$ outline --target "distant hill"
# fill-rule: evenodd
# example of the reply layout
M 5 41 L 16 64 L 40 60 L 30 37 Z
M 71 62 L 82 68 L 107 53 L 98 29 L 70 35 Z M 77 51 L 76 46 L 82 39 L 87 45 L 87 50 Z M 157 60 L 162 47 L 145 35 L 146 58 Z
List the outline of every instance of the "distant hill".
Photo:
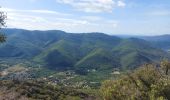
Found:
M 51 43 L 54 41 L 56 41 L 60 36 L 64 35 L 65 32 L 61 31 L 31 31 L 19 29 L 5 29 L 1 30 L 6 34 L 7 38 L 7 42 L 3 44 L 1 44 L 0 51 L 0 52 L 4 52 L 0 54 L 0 57 L 15 57 L 26 58 L 30 58 L 38 54 L 39 53 Z
M 149 42 L 153 45 L 159 48 L 163 49 L 167 51 L 168 50 L 170 50 L 170 34 L 164 34 L 166 35 L 152 36 L 127 36 L 129 35 L 125 36 L 124 35 L 122 36 L 118 36 L 124 38 L 128 38 L 133 37 L 143 39 Z
M 112 70 L 113 68 L 128 69 L 132 69 L 141 64 L 153 62 L 157 62 L 164 57 L 169 57 L 168 53 L 160 49 L 148 42 L 142 39 L 132 38 L 128 38 L 126 39 L 108 35 L 101 33 L 84 33 L 78 34 L 68 33 L 61 31 L 57 30 L 45 31 L 32 31 L 17 29 L 7 29 L 2 31 L 6 34 L 8 38 L 7 43 L 1 44 L 0 49 L 0 58 L 16 58 L 29 59 L 34 61 L 38 63 L 41 63 L 51 69 L 64 70 L 70 69 L 75 70 L 80 74 L 89 72 L 88 70 L 105 71 Z

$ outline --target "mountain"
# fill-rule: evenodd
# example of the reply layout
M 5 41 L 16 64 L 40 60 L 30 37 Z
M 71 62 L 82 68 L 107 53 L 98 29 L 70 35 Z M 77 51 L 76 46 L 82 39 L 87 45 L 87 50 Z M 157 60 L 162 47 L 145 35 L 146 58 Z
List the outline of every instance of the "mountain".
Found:
M 1 54 L 0 55 L 0 59 L 7 58 L 17 58 L 28 59 L 38 63 L 42 64 L 48 68 L 58 70 L 74 70 L 78 73 L 82 74 L 86 74 L 90 70 L 95 70 L 100 72 L 105 71 L 112 71 L 113 68 L 126 69 L 133 69 L 137 66 L 143 64 L 153 62 L 157 62 L 161 59 L 165 57 L 169 57 L 168 53 L 160 49 L 148 42 L 142 39 L 134 38 L 121 38 L 114 36 L 107 35 L 102 33 L 80 33 L 82 34 L 75 33 L 75 34 L 57 30 L 43 31 L 32 31 L 17 29 L 4 29 L 3 32 L 8 36 L 7 43 L 1 44 L 0 49 Z
M 166 35 L 152 36 L 128 36 L 131 37 L 136 37 L 142 39 L 143 39 L 149 42 L 153 45 L 159 48 L 163 49 L 167 51 L 168 50 L 170 50 L 170 35 L 168 34 L 164 34 Z
M 2 32 L 7 36 L 7 42 L 3 44 L 1 44 L 0 49 L 1 52 L 4 52 L 0 54 L 0 57 L 13 57 L 26 58 L 30 58 L 36 55 L 42 51 L 46 46 L 54 41 L 55 41 L 61 36 L 65 34 L 61 34 L 66 32 L 60 31 L 42 31 L 31 31 L 19 29 L 8 29 L 4 30 L 3 28 Z

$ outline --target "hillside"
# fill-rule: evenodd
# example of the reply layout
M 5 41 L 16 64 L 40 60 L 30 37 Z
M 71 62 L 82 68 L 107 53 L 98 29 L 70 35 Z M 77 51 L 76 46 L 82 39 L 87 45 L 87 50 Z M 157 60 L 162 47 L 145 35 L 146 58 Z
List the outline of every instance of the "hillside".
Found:
M 132 72 L 120 77 L 119 79 L 115 80 L 110 80 L 104 81 L 100 89 L 101 94 L 103 98 L 103 100 L 169 100 L 170 98 L 170 82 L 169 75 L 165 74 L 162 68 L 155 66 L 157 65 L 151 64 L 146 64 L 137 69 Z
M 168 50 L 170 50 L 170 35 L 168 34 L 164 35 L 154 36 L 139 36 L 138 38 L 144 39 L 145 40 L 149 42 L 155 46 L 159 48 L 161 48 L 167 51 Z
M 94 93 L 86 92 L 82 90 L 78 89 L 75 89 L 71 87 L 63 87 L 56 85 L 49 84 L 45 82 L 42 81 L 44 80 L 29 80 L 25 81 L 9 80 L 3 80 L 5 81 L 0 80 L 1 85 L 0 90 L 0 100 L 95 100 L 96 98 L 95 96 L 94 98 Z
M 144 40 L 135 38 L 130 38 L 126 39 L 108 35 L 101 33 L 88 33 L 78 34 L 68 33 L 61 31 L 56 30 L 46 31 L 32 31 L 16 29 L 7 29 L 2 31 L 6 34 L 8 38 L 7 43 L 1 44 L 0 49 L 1 52 L 0 57 L 1 59 L 6 58 L 13 58 L 13 59 L 17 58 L 28 59 L 35 62 L 43 65 L 50 69 L 65 70 L 76 70 L 80 74 L 86 73 L 90 70 L 103 71 L 110 71 L 114 68 L 125 69 L 133 69 L 137 66 L 146 63 L 157 62 L 161 59 L 165 57 L 169 57 L 169 55 L 164 51 L 160 49 L 148 42 Z

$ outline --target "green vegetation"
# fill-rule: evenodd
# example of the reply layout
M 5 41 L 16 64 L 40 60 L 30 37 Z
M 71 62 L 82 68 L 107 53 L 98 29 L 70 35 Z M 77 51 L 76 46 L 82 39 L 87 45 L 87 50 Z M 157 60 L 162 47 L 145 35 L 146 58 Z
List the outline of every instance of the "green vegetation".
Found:
M 1 29 L 2 27 L 5 27 L 5 22 L 6 16 L 4 12 L 0 12 L 0 29 L 2 30 L 0 37 L 0 43 L 5 42 L 7 34 L 8 42 L 0 46 L 0 100 L 170 100 L 170 75 L 169 77 L 170 63 L 168 60 L 170 57 L 169 48 L 170 50 L 169 42 L 169 35 L 164 36 L 152 37 L 151 38 L 141 37 L 146 40 L 134 38 L 125 39 L 100 33 L 82 34 L 73 34 L 60 31 L 50 30 L 52 31 L 31 31 L 18 29 Z M 167 58 L 158 65 L 158 64 L 162 57 Z M 148 64 L 146 63 L 156 63 L 154 64 Z M 6 35 L 2 34 L 6 32 Z M 139 65 L 144 65 L 140 67 Z
M 170 98 L 169 93 L 170 95 L 170 80 L 168 75 L 162 71 L 163 70 L 159 68 L 154 65 L 148 64 L 147 64 L 136 70 L 132 73 L 128 74 L 117 80 L 108 80 L 104 82 L 103 83 L 100 89 L 101 94 L 104 100 L 169 100 Z
M 154 45 L 167 51 L 170 49 L 170 35 L 169 34 L 165 34 L 165 35 L 156 36 L 146 37 L 141 37 L 141 38 L 146 40 L 153 44 Z
M 0 83 L 1 84 L 0 91 L 0 99 L 12 99 L 23 100 L 23 98 L 27 100 L 169 100 L 170 98 L 169 93 L 170 95 L 170 79 L 169 72 L 167 73 L 165 69 L 168 64 L 169 67 L 169 63 L 165 64 L 164 60 L 159 68 L 158 65 L 150 64 L 146 64 L 135 70 L 122 75 L 117 78 L 104 81 L 100 87 L 100 85 L 101 79 L 101 74 L 93 72 L 87 73 L 87 77 L 83 76 L 78 76 L 76 75 L 72 72 L 60 72 L 55 75 L 53 72 L 53 76 L 51 76 L 47 75 L 45 80 L 43 77 L 41 78 L 30 79 L 24 80 L 1 80 Z M 57 75 L 61 78 L 63 85 L 59 83 L 55 83 L 55 79 Z M 70 80 L 69 78 L 74 76 L 76 77 Z M 100 72 L 102 73 L 102 75 L 108 75 L 105 73 Z M 19 70 L 24 70 L 21 66 Z M 72 83 L 76 83 L 77 84 L 68 85 Z M 86 84 L 91 81 L 91 84 Z M 64 81 L 65 79 L 69 79 L 68 80 Z M 111 77 L 109 76 L 104 76 L 107 77 Z M 18 67 L 20 66 L 15 66 Z
M 86 34 L 88 33 L 80 34 L 74 34 L 68 33 L 61 31 L 32 31 L 16 29 L 7 29 L 2 31 L 6 34 L 8 38 L 8 42 L 0 46 L 0 58 L 11 58 L 15 59 L 17 58 L 24 59 L 28 60 L 32 62 L 38 63 L 52 70 L 59 70 L 63 71 L 70 70 L 75 70 L 79 74 L 85 75 L 89 73 L 90 70 L 95 70 L 98 72 L 104 71 L 106 72 L 111 71 L 115 68 L 122 70 L 133 69 L 140 65 L 147 63 L 155 63 L 159 62 L 162 57 L 169 57 L 168 53 L 160 49 L 153 46 L 148 42 L 141 39 L 134 38 L 124 39 L 118 37 L 112 36 L 107 35 L 102 33 L 96 33 Z
M 19 100 L 23 100 L 23 98 L 27 100 L 86 100 L 91 99 L 95 100 L 96 98 L 93 93 L 93 92 L 88 91 L 84 90 L 80 90 L 69 87 L 62 87 L 55 85 L 51 85 L 39 80 L 34 80 L 20 81 L 14 80 L 12 81 L 0 81 L 1 86 L 0 89 L 0 98 L 1 100 L 5 99 L 5 100 L 7 99 L 12 100 L 10 99 Z
M 169 61 L 165 59 L 165 61 L 164 59 L 161 63 L 161 66 L 164 71 L 167 76 L 168 74 L 168 72 L 170 68 L 170 62 Z
M 146 63 L 153 63 L 158 64 L 162 57 L 169 58 L 169 53 L 154 46 L 145 40 L 134 38 L 123 39 L 113 36 L 106 35 L 101 33 L 83 34 L 69 34 L 62 31 L 32 31 L 13 29 L 9 29 L 5 30 L 1 30 L 6 33 L 9 40 L 10 41 L 0 46 L 0 84 L 2 84 L 0 88 L 0 99 L 12 98 L 19 100 L 25 99 L 57 100 L 55 99 L 64 100 L 100 100 L 100 98 L 106 100 L 162 100 L 169 99 L 170 89 L 169 71 L 170 65 L 169 61 L 165 60 L 161 62 L 160 67 Z M 139 68 L 137 67 L 144 64 L 146 64 Z
M 0 29 L 5 26 L 6 22 L 5 21 L 7 17 L 4 13 L 5 12 L 0 12 Z M 5 35 L 1 33 L 0 36 L 0 42 L 5 42 L 6 40 L 6 36 Z

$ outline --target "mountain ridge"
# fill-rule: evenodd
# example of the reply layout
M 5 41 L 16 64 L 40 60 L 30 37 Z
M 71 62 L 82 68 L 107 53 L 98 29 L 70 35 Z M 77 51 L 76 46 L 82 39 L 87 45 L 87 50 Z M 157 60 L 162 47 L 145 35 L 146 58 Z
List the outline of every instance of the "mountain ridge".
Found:
M 34 31 L 14 29 L 3 29 L 3 32 L 7 34 L 8 39 L 6 43 L 2 44 L 0 47 L 0 51 L 4 53 L 0 54 L 0 58 L 7 57 L 18 57 L 24 59 L 29 59 L 35 62 L 40 63 L 47 67 L 51 69 L 60 70 L 69 70 L 67 69 L 75 70 L 79 73 L 86 73 L 90 70 L 94 69 L 98 71 L 105 70 L 111 70 L 115 67 L 121 69 L 132 69 L 142 64 L 153 62 L 157 62 L 165 57 L 169 58 L 169 54 L 157 47 L 151 43 L 145 40 L 137 38 L 126 38 L 126 39 L 115 36 L 108 35 L 103 33 L 87 33 L 75 34 L 57 30 L 43 31 L 37 31 L 39 30 Z M 5 46 L 13 47 L 13 49 L 4 48 Z

